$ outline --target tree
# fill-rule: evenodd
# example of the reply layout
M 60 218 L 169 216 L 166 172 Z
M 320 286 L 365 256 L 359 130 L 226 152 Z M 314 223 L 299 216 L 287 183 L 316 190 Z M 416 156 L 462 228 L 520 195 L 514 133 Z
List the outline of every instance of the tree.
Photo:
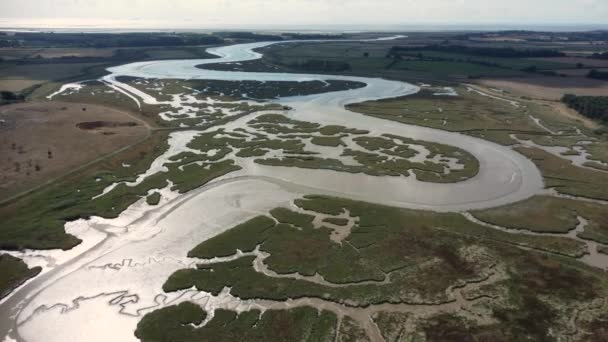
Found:
M 562 103 L 563 101 L 569 107 L 590 118 L 608 122 L 608 96 L 578 96 L 570 94 L 566 94 L 562 99 Z
M 594 69 L 590 71 L 587 76 L 589 78 L 603 80 L 608 80 L 608 72 L 600 71 Z
M 532 65 L 533 66 L 529 66 L 522 69 L 522 71 L 527 72 L 534 73 L 538 71 L 538 68 L 536 66 Z

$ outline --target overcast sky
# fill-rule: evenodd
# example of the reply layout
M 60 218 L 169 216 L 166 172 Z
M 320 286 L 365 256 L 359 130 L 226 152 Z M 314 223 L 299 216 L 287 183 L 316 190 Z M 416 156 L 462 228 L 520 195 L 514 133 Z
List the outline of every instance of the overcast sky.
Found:
M 608 0 L 0 0 L 0 27 L 101 27 L 176 28 L 204 28 L 237 27 L 323 25 L 393 25 L 446 24 L 599 24 L 608 21 Z

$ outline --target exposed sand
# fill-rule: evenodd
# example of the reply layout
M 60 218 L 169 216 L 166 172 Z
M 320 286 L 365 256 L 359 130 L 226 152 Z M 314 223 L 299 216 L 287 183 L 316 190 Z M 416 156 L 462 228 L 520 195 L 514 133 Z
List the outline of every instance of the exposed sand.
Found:
M 102 106 L 55 102 L 31 102 L 0 107 L 0 166 L 0 200 L 37 186 L 62 175 L 102 156 L 139 141 L 148 134 L 148 128 L 145 123 L 127 113 Z M 77 127 L 79 123 L 101 121 L 120 123 L 136 123 L 136 126 L 113 127 L 104 127 L 88 130 L 84 130 Z

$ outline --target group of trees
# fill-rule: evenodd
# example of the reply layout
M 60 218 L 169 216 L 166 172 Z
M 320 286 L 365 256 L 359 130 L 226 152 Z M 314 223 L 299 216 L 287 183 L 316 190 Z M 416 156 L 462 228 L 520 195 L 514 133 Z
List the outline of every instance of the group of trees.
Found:
M 0 105 L 3 104 L 7 104 L 24 101 L 24 95 L 21 94 L 8 91 L 0 91 Z
M 574 109 L 583 115 L 590 118 L 603 121 L 604 122 L 608 122 L 608 96 L 578 96 L 570 94 L 566 94 L 562 99 L 562 103 L 563 102 L 571 108 Z
M 595 69 L 593 69 L 588 73 L 587 77 L 590 78 L 602 80 L 608 80 L 608 72 L 604 71 L 599 71 Z
M 204 34 L 184 34 L 162 33 L 123 33 L 119 34 L 103 33 L 55 33 L 33 32 L 25 32 L 21 33 L 17 33 L 0 41 L 0 47 L 3 44 L 9 46 L 48 46 L 93 47 L 99 48 L 108 47 L 133 47 L 156 46 L 175 46 L 220 44 L 224 41 L 220 37 Z
M 290 40 L 324 40 L 341 39 L 345 38 L 345 36 L 341 34 L 340 35 L 324 34 L 312 34 L 290 33 L 285 33 L 281 35 Z
M 269 34 L 263 34 L 251 32 L 243 31 L 229 31 L 225 32 L 214 32 L 213 34 L 223 38 L 230 39 L 242 39 L 258 41 L 270 41 L 293 40 L 311 40 L 334 39 L 341 39 L 345 37 L 344 35 L 313 34 L 291 33 L 283 33 L 279 35 Z
M 428 45 L 426 46 L 413 47 L 393 46 L 389 52 L 389 56 L 391 56 L 416 51 L 430 51 L 479 56 L 488 57 L 511 58 L 553 57 L 561 57 L 566 55 L 558 50 L 542 49 L 520 49 L 497 47 L 475 47 L 459 45 Z
M 265 34 L 260 34 L 252 32 L 242 31 L 229 31 L 225 32 L 215 32 L 212 34 L 225 39 L 242 39 L 258 41 L 279 41 L 284 39 L 280 35 Z

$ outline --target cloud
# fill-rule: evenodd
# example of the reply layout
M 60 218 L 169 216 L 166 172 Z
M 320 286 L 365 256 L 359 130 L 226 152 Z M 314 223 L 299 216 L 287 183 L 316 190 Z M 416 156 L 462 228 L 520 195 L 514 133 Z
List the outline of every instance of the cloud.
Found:
M 145 23 L 175 27 L 189 26 L 202 28 L 212 26 L 245 26 L 325 25 L 329 24 L 346 25 L 384 25 L 429 23 L 438 24 L 462 23 L 475 24 L 498 23 L 558 23 L 562 24 L 603 23 L 608 16 L 608 0 L 508 0 L 365 0 L 128 0 L 0 0 L 0 14 L 4 22 L 60 22 L 71 23 L 80 21 L 84 24 L 116 22 L 126 23 L 130 22 Z M 140 19 L 135 21 L 130 18 Z

